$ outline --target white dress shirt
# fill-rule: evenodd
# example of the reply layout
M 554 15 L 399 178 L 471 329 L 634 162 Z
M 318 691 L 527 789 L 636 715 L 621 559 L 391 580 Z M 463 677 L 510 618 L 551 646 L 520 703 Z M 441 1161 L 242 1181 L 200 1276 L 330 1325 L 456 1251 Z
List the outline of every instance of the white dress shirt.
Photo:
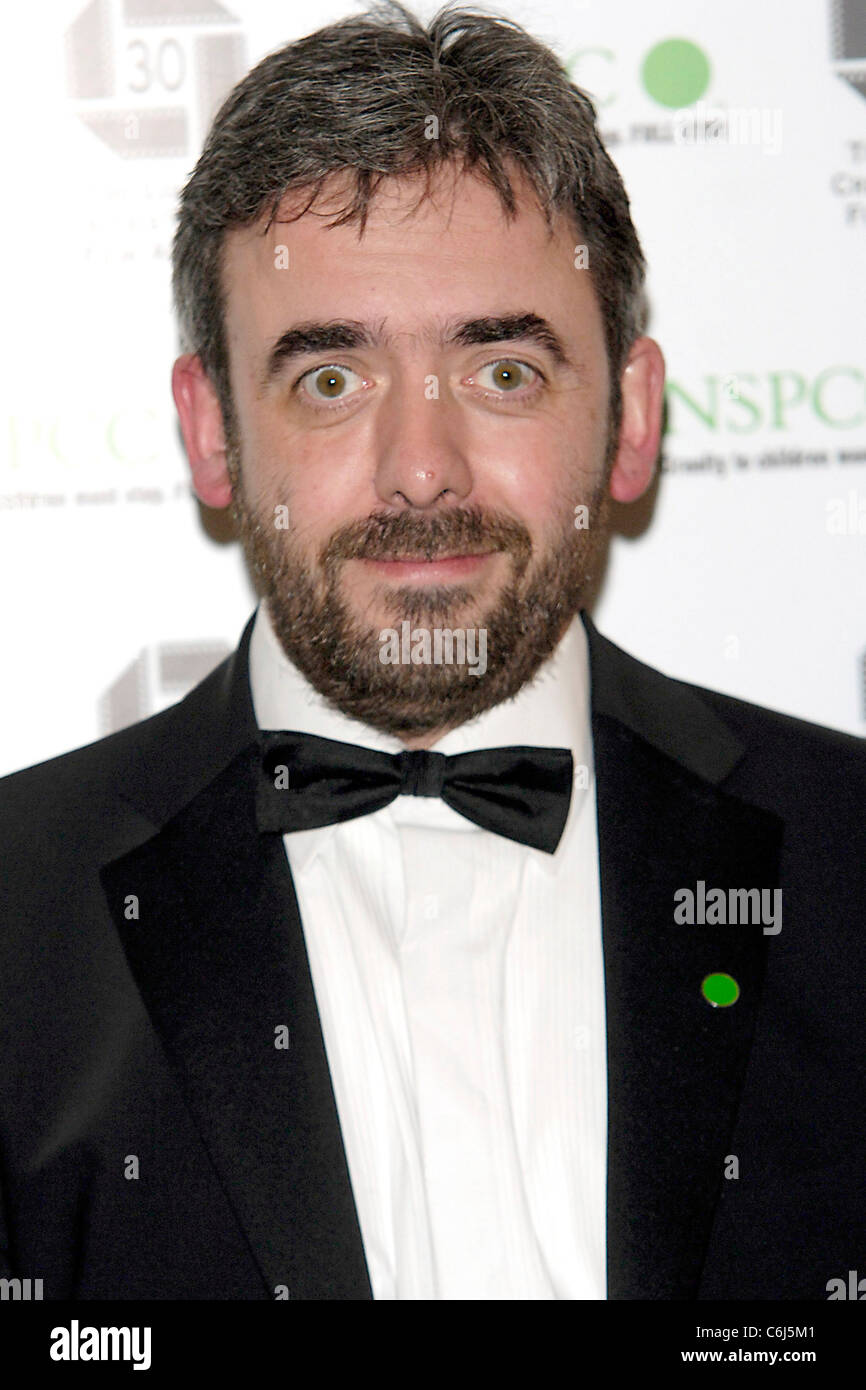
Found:
M 577 770 L 567 825 L 554 856 L 474 826 L 438 798 L 399 796 L 389 807 L 341 824 L 287 834 L 284 841 L 301 911 L 303 930 L 373 1294 L 376 1300 L 540 1300 L 605 1298 L 607 1089 L 605 1007 L 587 638 L 578 616 L 536 679 L 516 696 L 439 739 L 435 750 L 446 754 L 517 744 L 569 748 Z M 259 728 L 293 730 L 390 752 L 402 751 L 402 743 L 328 707 L 282 651 L 262 601 L 250 640 L 250 686 Z

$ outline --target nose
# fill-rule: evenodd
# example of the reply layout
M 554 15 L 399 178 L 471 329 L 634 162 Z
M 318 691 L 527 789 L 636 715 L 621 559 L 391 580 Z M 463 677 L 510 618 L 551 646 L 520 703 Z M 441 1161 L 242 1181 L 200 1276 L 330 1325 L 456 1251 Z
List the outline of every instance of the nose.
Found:
M 428 398 L 425 386 L 413 383 L 391 397 L 383 409 L 377 424 L 376 492 L 381 501 L 399 509 L 426 509 L 442 503 L 462 503 L 472 490 L 473 479 L 465 448 L 461 445 L 459 422 L 452 404 L 443 398 Z

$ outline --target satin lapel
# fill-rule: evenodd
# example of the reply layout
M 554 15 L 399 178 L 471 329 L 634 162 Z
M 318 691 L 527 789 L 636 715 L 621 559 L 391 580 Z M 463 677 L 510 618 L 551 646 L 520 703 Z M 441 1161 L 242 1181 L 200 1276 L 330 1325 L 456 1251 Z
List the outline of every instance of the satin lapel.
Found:
M 255 758 L 249 745 L 211 779 L 147 841 L 102 868 L 101 879 L 129 964 L 188 1106 L 260 1268 L 266 1297 L 285 1285 L 290 1299 L 372 1299 L 371 1290 L 294 888 L 279 834 L 260 834 L 253 821 Z M 229 682 L 231 694 L 217 681 L 220 729 L 250 729 L 243 661 Z M 152 778 L 136 800 L 154 805 L 158 779 Z M 287 1029 L 288 1048 L 277 1046 L 282 1028 Z
M 700 888 L 776 888 L 783 826 L 776 816 L 725 794 L 718 785 L 744 753 L 730 731 L 694 693 L 665 679 L 613 647 L 584 619 L 590 641 L 608 1042 L 608 1297 L 612 1299 L 688 1299 L 696 1296 L 715 1209 L 724 1175 L 760 997 L 768 940 L 761 925 L 676 924 L 676 890 Z M 714 1007 L 702 997 L 702 981 L 715 971 L 731 974 L 740 986 L 739 1000 L 729 1007 Z

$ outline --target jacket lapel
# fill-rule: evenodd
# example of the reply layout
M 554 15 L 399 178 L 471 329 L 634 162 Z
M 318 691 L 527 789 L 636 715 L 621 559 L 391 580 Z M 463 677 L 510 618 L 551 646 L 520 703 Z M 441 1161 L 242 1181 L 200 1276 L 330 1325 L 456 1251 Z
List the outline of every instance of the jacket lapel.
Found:
M 776 888 L 783 826 L 775 815 L 727 795 L 719 786 L 744 753 L 731 731 L 694 692 L 633 660 L 602 637 L 584 617 L 590 644 L 593 740 L 596 774 L 608 1041 L 608 1297 L 612 1299 L 695 1299 L 715 1210 L 722 1187 L 762 984 L 767 942 L 761 925 L 675 924 L 676 890 L 698 888 Z M 714 1007 L 702 997 L 702 980 L 714 972 L 727 972 L 739 983 L 740 997 L 731 1007 Z
M 127 796 L 161 828 L 141 845 L 105 866 L 100 875 L 131 969 L 186 1102 L 260 1268 L 266 1296 L 324 1300 L 371 1299 L 372 1295 L 293 883 L 279 834 L 261 834 L 255 825 L 256 729 L 246 675 L 251 619 L 235 656 L 164 718 L 155 735 L 163 762 L 142 755 L 129 775 Z M 178 751 L 178 764 L 165 772 L 166 737 Z M 170 736 L 163 721 L 173 714 L 185 737 Z

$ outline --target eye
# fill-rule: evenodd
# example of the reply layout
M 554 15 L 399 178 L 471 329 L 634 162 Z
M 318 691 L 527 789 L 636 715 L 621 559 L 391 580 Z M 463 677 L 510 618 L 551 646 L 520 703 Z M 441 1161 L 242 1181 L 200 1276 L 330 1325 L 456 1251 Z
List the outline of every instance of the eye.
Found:
M 522 387 L 531 386 L 539 375 L 534 368 L 525 363 L 512 359 L 501 359 L 496 362 L 487 364 L 481 368 L 474 379 L 484 388 L 503 394 L 514 392 Z M 485 374 L 491 375 L 485 379 Z
M 318 366 L 305 374 L 297 381 L 297 387 L 314 402 L 339 401 L 361 388 L 362 378 L 349 368 L 335 365 Z

